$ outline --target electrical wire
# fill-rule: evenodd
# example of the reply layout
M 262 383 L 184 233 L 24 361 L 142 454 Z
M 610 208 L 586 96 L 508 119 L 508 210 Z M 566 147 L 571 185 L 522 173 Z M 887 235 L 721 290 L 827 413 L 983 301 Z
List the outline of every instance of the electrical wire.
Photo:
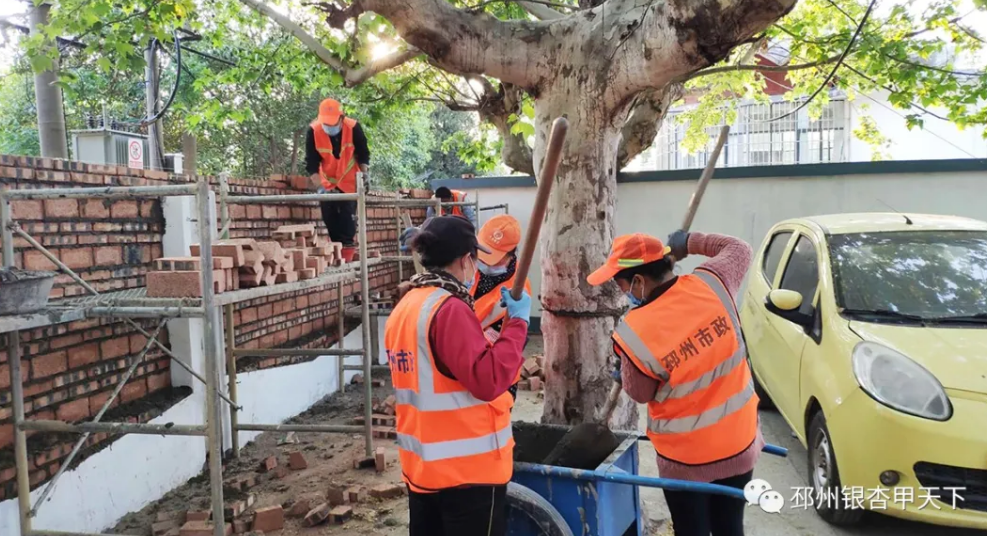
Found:
M 174 32 L 176 65 L 176 79 L 172 90 L 167 101 L 160 111 L 159 111 L 152 117 L 141 120 L 140 125 L 144 126 L 157 121 L 165 114 L 172 104 L 180 86 L 182 70 L 181 41 L 177 30 Z M 150 46 L 157 46 L 157 40 L 152 40 Z

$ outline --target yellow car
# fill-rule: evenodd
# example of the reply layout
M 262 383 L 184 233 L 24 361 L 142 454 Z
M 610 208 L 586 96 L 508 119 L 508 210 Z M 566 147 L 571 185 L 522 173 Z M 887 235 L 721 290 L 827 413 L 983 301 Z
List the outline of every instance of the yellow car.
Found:
M 788 220 L 773 227 L 756 255 L 741 308 L 741 317 L 757 391 L 764 407 L 774 405 L 808 451 L 807 483 L 813 488 L 798 498 L 832 524 L 854 524 L 866 509 L 893 516 L 949 526 L 987 529 L 987 222 L 955 217 L 902 214 L 844 214 Z

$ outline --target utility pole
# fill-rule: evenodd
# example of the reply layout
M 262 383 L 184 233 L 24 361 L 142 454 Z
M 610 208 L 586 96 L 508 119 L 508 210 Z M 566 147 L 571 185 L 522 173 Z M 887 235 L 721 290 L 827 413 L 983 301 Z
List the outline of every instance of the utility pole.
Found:
M 157 114 L 159 101 L 159 83 L 157 59 L 157 49 L 158 43 L 156 39 L 151 39 L 145 52 L 146 108 L 146 117 L 150 118 Z M 149 169 L 159 170 L 163 169 L 163 137 L 160 125 L 160 120 L 148 124 L 148 165 Z
M 56 56 L 50 69 L 36 74 L 34 80 L 41 156 L 51 158 L 68 159 L 68 152 L 62 90 L 56 83 L 58 78 L 59 60 Z M 36 35 L 39 31 L 40 27 L 47 24 L 51 5 L 46 2 L 31 9 L 30 20 L 30 35 Z
M 189 132 L 182 133 L 182 140 L 183 164 L 183 168 L 182 172 L 188 176 L 196 175 L 197 163 L 197 139 L 195 135 Z M 175 170 L 176 173 L 180 170 Z

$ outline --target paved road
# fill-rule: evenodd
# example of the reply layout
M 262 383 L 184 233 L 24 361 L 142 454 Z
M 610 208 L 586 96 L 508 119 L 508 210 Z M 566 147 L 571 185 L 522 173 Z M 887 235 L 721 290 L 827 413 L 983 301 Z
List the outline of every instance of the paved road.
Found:
M 745 520 L 746 536 L 984 536 L 984 531 L 953 529 L 899 520 L 878 514 L 868 514 L 860 526 L 849 529 L 833 527 L 820 519 L 813 510 L 787 507 L 779 514 L 768 514 L 755 507 L 749 507 Z M 765 454 L 761 457 L 754 476 L 767 480 L 777 490 L 781 490 L 786 500 L 791 499 L 795 489 L 806 487 L 806 452 L 791 434 L 787 424 L 777 412 L 761 412 L 763 431 L 766 441 L 789 449 L 789 457 L 783 458 Z M 660 527 L 657 533 L 661 536 L 672 536 L 668 521 L 669 515 L 661 491 L 656 489 L 642 489 L 646 515 Z M 518 392 L 518 402 L 513 412 L 514 420 L 537 421 L 541 418 L 542 402 L 533 392 Z M 653 451 L 648 443 L 640 442 L 641 474 L 658 476 Z M 644 415 L 638 429 L 644 429 Z

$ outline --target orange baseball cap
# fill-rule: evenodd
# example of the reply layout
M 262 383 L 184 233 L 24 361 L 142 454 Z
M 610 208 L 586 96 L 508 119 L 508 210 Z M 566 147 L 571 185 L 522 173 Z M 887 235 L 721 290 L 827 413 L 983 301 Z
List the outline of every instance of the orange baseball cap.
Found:
M 590 285 L 597 286 L 609 281 L 619 272 L 625 269 L 646 264 L 660 260 L 670 252 L 670 248 L 666 246 L 658 239 L 642 233 L 618 236 L 614 241 L 611 252 L 604 265 L 599 268 L 587 277 L 587 281 Z
M 482 226 L 478 234 L 479 243 L 489 249 L 490 253 L 479 253 L 479 260 L 488 265 L 495 265 L 501 261 L 506 254 L 517 248 L 521 238 L 521 231 L 519 222 L 511 215 L 501 214 L 493 217 Z
M 343 112 L 342 111 L 341 105 L 337 100 L 331 99 L 325 99 L 320 104 L 318 117 L 318 121 L 323 124 L 332 126 L 337 124 Z

